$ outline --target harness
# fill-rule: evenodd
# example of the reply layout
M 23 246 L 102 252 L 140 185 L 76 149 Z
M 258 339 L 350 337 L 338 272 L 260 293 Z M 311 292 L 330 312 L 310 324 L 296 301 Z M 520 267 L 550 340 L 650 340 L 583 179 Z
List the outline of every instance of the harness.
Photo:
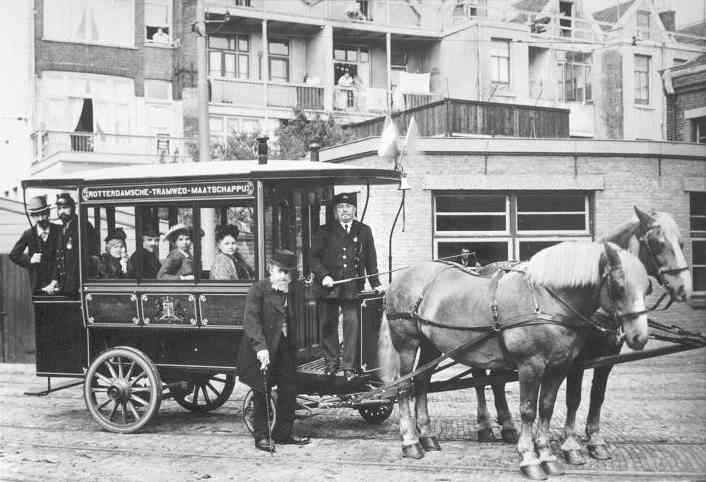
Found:
M 648 259 L 656 275 L 658 282 L 667 289 L 660 297 L 657 301 L 651 308 L 651 310 L 656 310 L 657 308 L 668 295 L 670 299 L 666 305 L 662 310 L 668 309 L 675 300 L 671 295 L 671 285 L 664 275 L 674 275 L 689 270 L 688 266 L 669 268 L 661 267 L 656 255 L 649 242 L 649 234 L 659 227 L 655 225 L 644 229 L 642 235 L 636 237 L 639 242 L 645 249 L 648 254 Z

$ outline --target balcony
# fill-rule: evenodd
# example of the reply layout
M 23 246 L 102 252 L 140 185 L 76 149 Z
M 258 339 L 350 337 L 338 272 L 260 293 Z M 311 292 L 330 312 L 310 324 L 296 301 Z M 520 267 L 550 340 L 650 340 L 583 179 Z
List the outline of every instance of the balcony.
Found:
M 34 147 L 34 157 L 31 170 L 33 174 L 50 170 L 66 173 L 93 167 L 109 166 L 113 164 L 138 164 L 191 162 L 193 158 L 192 154 L 197 143 L 194 139 L 163 136 L 147 136 L 80 132 L 46 131 L 36 131 L 32 136 Z
M 308 111 L 325 111 L 325 87 L 303 84 L 281 83 L 269 82 L 267 90 L 267 107 L 294 109 Z M 211 92 L 210 101 L 214 103 L 253 107 L 263 107 L 265 103 L 264 82 L 252 80 L 241 80 L 218 78 L 210 78 Z

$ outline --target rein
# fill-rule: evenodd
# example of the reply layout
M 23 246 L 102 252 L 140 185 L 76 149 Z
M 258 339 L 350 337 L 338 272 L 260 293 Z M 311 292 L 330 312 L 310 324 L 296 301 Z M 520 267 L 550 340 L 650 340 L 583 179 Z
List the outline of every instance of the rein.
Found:
M 645 227 L 642 235 L 637 237 L 637 239 L 646 250 L 648 254 L 648 258 L 656 274 L 656 277 L 660 285 L 664 286 L 668 291 L 662 295 L 659 299 L 653 306 L 650 311 L 658 309 L 657 308 L 668 294 L 670 299 L 662 311 L 668 309 L 675 300 L 671 295 L 671 285 L 664 275 L 673 275 L 690 270 L 688 266 L 669 268 L 661 267 L 657 257 L 649 242 L 649 236 L 650 232 L 658 228 L 658 226 Z

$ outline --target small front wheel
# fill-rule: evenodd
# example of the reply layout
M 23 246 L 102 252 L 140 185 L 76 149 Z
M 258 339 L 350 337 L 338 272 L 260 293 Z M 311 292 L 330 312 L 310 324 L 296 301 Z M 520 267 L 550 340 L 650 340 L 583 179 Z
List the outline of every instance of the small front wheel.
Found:
M 242 412 L 243 416 L 243 420 L 247 428 L 252 435 L 254 432 L 254 392 L 251 388 L 247 393 L 244 400 Z M 270 430 L 274 430 L 277 415 L 276 410 L 276 406 L 277 392 L 273 389 L 269 400 L 270 410 L 269 409 Z
M 88 410 L 96 421 L 104 428 L 110 431 L 120 433 L 132 433 L 144 427 L 158 411 L 161 403 L 162 385 L 159 373 L 149 358 L 142 351 L 129 347 L 116 347 L 103 352 L 92 362 L 87 372 L 84 384 L 84 397 Z
M 369 424 L 377 425 L 382 423 L 389 418 L 393 410 L 393 402 L 383 402 L 378 405 L 365 406 L 358 408 L 359 413 L 365 420 Z

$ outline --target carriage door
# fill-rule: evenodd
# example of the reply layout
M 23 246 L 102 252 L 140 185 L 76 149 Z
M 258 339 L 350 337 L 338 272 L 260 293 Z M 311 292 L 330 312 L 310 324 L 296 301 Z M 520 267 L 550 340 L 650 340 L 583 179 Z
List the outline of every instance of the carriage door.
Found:
M 293 281 L 291 286 L 294 291 L 295 312 L 298 319 L 290 336 L 294 336 L 298 349 L 298 361 L 305 362 L 321 357 L 319 326 L 316 301 L 311 288 L 307 281 L 310 272 L 308 264 L 309 250 L 313 236 L 321 225 L 325 224 L 327 213 L 326 207 L 332 196 L 332 188 L 328 187 L 321 188 L 291 187 L 284 183 L 269 183 L 265 186 L 264 235 L 265 257 L 268 259 L 276 249 L 289 249 L 297 254 L 298 262 L 298 278 Z

